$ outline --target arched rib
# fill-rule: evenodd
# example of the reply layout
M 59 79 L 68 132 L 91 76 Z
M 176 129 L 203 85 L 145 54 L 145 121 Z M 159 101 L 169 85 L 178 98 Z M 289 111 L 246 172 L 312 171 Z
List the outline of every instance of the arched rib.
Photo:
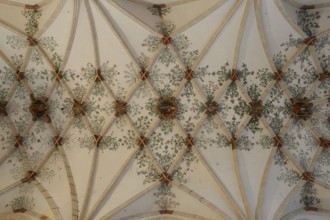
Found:
M 34 186 L 38 189 L 45 199 L 50 207 L 54 215 L 55 219 L 59 220 L 62 219 L 61 214 L 58 207 L 53 199 L 53 198 L 49 193 L 38 180 L 33 180 L 33 182 Z
M 58 3 L 55 9 L 52 14 L 51 14 L 49 18 L 41 29 L 36 33 L 35 37 L 38 38 L 43 34 L 44 34 L 44 33 L 56 19 L 63 8 L 64 5 L 66 1 L 62 0 L 56 2 L 58 2 Z
M 261 220 L 262 218 L 264 196 L 266 185 L 268 181 L 269 174 L 270 168 L 272 164 L 274 156 L 277 150 L 281 150 L 276 147 L 273 146 L 267 160 L 266 165 L 263 172 L 261 181 L 259 189 L 257 204 L 256 208 L 255 215 L 256 220 Z M 272 129 L 270 127 L 263 115 L 262 117 L 258 118 L 265 128 L 265 129 L 271 137 L 276 137 L 276 135 Z M 286 133 L 289 128 L 290 124 L 291 126 L 292 121 L 289 120 L 283 127 L 280 132 L 280 136 L 281 136 Z
M 207 10 L 192 20 L 185 25 L 175 30 L 173 34 L 171 35 L 174 37 L 188 29 L 200 21 L 208 15 L 210 14 L 218 8 L 222 6 L 226 1 L 222 1 L 218 0 L 219 1 L 213 4 L 215 5 L 213 5 Z M 235 0 L 235 6 L 239 1 L 240 0 Z M 225 18 L 226 21 L 229 18 Z M 228 13 L 232 13 L 231 11 Z
M 84 198 L 82 205 L 81 212 L 79 218 L 79 219 L 83 220 L 84 219 L 87 212 L 87 210 L 89 206 L 91 195 L 94 183 L 95 178 L 96 170 L 98 159 L 99 149 L 95 146 L 93 149 L 92 161 L 91 164 L 89 172 L 89 176 L 88 178 L 87 185 Z
M 219 34 L 220 34 L 224 27 L 231 18 L 236 11 L 240 5 L 242 1 L 238 0 L 235 1 L 235 2 L 228 12 L 225 17 L 219 24 L 216 29 L 213 33 L 201 52 L 197 59 L 194 63 L 191 69 L 195 69 L 199 64 L 205 57 L 205 55 L 214 42 L 217 38 Z M 216 7 L 221 7 L 221 5 L 220 5 Z
M 80 0 L 75 0 L 74 2 L 73 15 L 73 19 L 70 31 L 69 39 L 63 59 L 60 66 L 59 70 L 62 71 L 64 70 L 66 66 L 68 61 L 75 37 L 76 34 L 78 21 L 80 8 Z
M 11 146 L 6 152 L 2 152 L 0 158 L 0 165 L 7 159 L 9 158 L 16 149 L 16 148 Z
M 108 185 L 101 195 L 92 207 L 86 216 L 87 216 L 86 219 L 93 219 L 97 213 L 103 206 L 106 198 L 110 196 L 114 191 L 127 170 L 130 164 L 136 155 L 136 154 L 139 149 L 137 146 L 130 154 L 129 156 L 124 162 L 118 170 L 115 175 L 109 183 Z
M 264 195 L 267 182 L 268 182 L 269 171 L 273 161 L 273 159 L 277 149 L 273 147 L 270 154 L 269 155 L 267 160 L 266 165 L 263 172 L 258 196 L 256 209 L 255 214 L 255 219 L 258 220 L 262 220 Z
M 144 195 L 151 191 L 157 187 L 161 184 L 158 180 L 157 182 L 156 182 L 152 184 L 148 187 L 142 191 L 133 196 L 128 200 L 118 206 L 114 209 L 107 213 L 103 216 L 99 219 L 101 220 L 104 220 L 109 219 L 114 215 L 119 212 L 126 207 L 131 204 L 135 201 L 140 198 Z
M 94 61 L 96 65 L 96 69 L 98 69 L 100 66 L 100 54 L 99 49 L 98 36 L 97 34 L 95 21 L 91 7 L 90 1 L 89 0 L 85 0 L 85 4 L 87 11 L 88 18 L 91 30 L 92 36 L 93 46 L 95 57 L 95 61 Z
M 282 15 L 285 19 L 290 25 L 298 34 L 304 38 L 307 38 L 307 35 L 303 32 L 299 26 L 295 24 L 289 15 L 286 11 L 281 1 L 280 0 L 276 0 L 274 1 L 277 7 L 281 13 Z
M 17 181 L 16 181 L 13 183 L 7 186 L 2 189 L 0 189 L 0 195 L 18 186 L 23 183 L 21 182 L 23 181 L 19 180 Z
M 16 71 L 16 67 L 14 65 L 10 60 L 2 51 L 1 49 L 0 51 L 0 59 L 1 57 L 3 61 L 9 66 L 12 71 Z
M 77 220 L 79 215 L 78 199 L 76 187 L 71 169 L 68 159 L 64 150 L 62 146 L 58 146 L 58 149 L 59 151 L 64 164 L 67 176 L 69 183 L 71 197 L 72 209 L 72 220 Z
M 242 17 L 242 19 L 240 23 L 240 27 L 238 33 L 235 45 L 234 53 L 233 66 L 234 69 L 238 69 L 237 68 L 239 57 L 241 46 L 242 39 L 244 34 L 244 32 L 250 11 L 252 1 L 251 0 L 247 0 L 246 3 Z
M 128 55 L 135 66 L 137 68 L 140 70 L 140 68 L 137 62 L 136 58 L 133 53 L 130 49 L 127 43 L 122 37 L 119 31 L 113 21 L 113 20 L 107 11 L 99 0 L 96 0 L 95 2 L 97 6 L 102 13 L 102 14 L 107 21 L 107 23 L 110 28 L 119 41 L 121 45 L 125 51 L 127 55 Z
M 187 187 L 188 186 L 182 185 L 184 184 L 176 183 L 175 180 L 172 184 L 181 190 L 194 198 L 198 201 L 203 204 L 216 213 L 217 213 L 218 217 L 221 217 L 221 219 L 229 220 L 230 219 L 228 215 L 227 215 L 221 210 L 213 204 L 206 199 Z
M 300 180 L 293 189 L 289 192 L 281 203 L 280 205 L 277 209 L 272 219 L 275 220 L 279 220 L 283 212 L 287 205 L 294 196 L 301 188 L 303 185 L 305 181 L 301 180 Z
M 154 28 L 150 26 L 146 23 L 139 19 L 137 17 L 130 13 L 123 7 L 115 1 L 113 0 L 109 0 L 107 1 L 117 9 L 130 18 L 138 24 L 147 30 L 151 33 L 156 35 L 160 35 L 159 34 Z M 98 1 L 100 0 L 96 0 Z
M 238 158 L 237 153 L 237 149 L 233 149 L 232 152 L 233 161 L 234 165 L 235 172 L 237 183 L 238 181 L 238 185 L 241 197 L 246 213 L 248 217 L 247 218 L 251 220 L 253 219 L 249 204 L 247 198 L 243 183 L 241 176 L 241 172 L 240 171 Z
M 259 34 L 264 51 L 269 64 L 273 72 L 276 72 L 277 70 L 277 69 L 274 64 L 269 48 L 267 44 L 265 33 L 264 26 L 262 22 L 261 13 L 261 0 L 255 0 L 254 4 L 255 10 L 256 21 Z
M 0 19 L 0 24 L 9 30 L 18 35 L 21 37 L 25 38 L 27 37 L 25 33 L 23 31 L 19 30 L 19 28 L 9 23 L 2 19 Z
M 227 201 L 230 206 L 239 219 L 245 219 L 245 217 L 242 211 L 238 206 L 230 194 L 224 186 L 220 179 L 218 177 L 210 166 L 202 155 L 197 148 L 193 146 L 192 148 L 194 152 L 206 168 L 215 181 L 217 183 L 218 187 L 224 196 L 226 201 Z

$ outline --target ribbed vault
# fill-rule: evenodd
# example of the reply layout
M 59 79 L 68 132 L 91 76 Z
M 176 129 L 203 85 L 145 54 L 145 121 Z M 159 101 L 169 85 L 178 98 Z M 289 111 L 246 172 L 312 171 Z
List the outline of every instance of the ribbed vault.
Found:
M 10 1 L 0 0 L 0 128 L 0 208 L 0 219 L 163 219 L 174 220 L 197 219 L 328 219 L 330 215 L 330 113 L 329 109 L 330 75 L 330 5 L 329 1 L 267 0 L 171 0 L 164 1 L 138 0 Z

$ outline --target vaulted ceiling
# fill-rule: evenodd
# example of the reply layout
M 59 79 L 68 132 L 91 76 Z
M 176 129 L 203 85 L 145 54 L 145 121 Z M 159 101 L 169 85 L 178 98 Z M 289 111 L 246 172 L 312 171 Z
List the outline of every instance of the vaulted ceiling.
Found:
M 0 219 L 178 219 L 259 219 L 330 219 L 330 213 L 330 66 L 330 3 L 326 0 L 108 0 L 81 1 L 47 0 L 0 0 Z

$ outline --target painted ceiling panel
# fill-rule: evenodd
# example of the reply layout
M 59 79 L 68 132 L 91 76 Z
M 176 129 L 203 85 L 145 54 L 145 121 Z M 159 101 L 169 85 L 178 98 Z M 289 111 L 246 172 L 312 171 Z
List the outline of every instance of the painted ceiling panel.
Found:
M 230 219 L 329 219 L 330 214 L 330 123 L 329 97 L 330 89 L 329 71 L 330 57 L 330 5 L 329 1 L 263 0 L 166 0 L 162 1 L 140 0 L 10 1 L 0 0 L 0 206 L 0 219 L 144 219 L 203 219 L 207 220 Z

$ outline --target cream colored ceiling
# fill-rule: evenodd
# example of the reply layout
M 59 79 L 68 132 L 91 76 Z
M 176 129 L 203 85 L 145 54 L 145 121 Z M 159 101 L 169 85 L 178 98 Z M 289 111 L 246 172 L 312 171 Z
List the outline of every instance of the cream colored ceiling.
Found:
M 330 219 L 330 143 L 329 108 L 330 18 L 329 1 L 267 0 L 180 0 L 158 1 L 154 0 L 36 1 L 14 1 L 0 0 L 0 108 L 0 175 L 0 219 L 166 219 L 170 220 L 203 219 Z

